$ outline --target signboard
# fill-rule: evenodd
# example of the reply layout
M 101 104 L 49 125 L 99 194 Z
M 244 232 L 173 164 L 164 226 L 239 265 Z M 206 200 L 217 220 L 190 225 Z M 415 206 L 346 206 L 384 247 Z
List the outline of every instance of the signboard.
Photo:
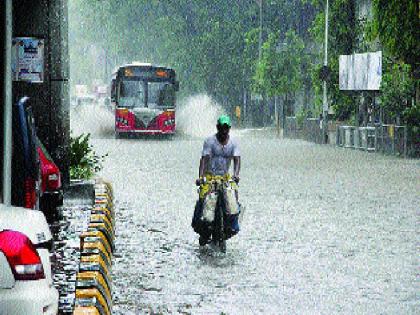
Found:
M 376 91 L 380 89 L 382 74 L 382 51 L 377 52 L 348 55 L 339 55 L 339 86 L 340 90 L 355 91 Z
M 17 37 L 12 39 L 12 77 L 13 81 L 24 81 L 34 83 L 42 83 L 44 80 L 44 40 L 32 37 Z

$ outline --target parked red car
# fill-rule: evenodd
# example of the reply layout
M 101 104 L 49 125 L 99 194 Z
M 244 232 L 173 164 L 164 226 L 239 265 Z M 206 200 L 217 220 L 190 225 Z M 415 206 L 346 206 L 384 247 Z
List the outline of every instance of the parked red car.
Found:
M 55 163 L 44 146 L 38 138 L 36 134 L 36 128 L 33 116 L 29 97 L 22 97 L 13 108 L 13 142 L 12 185 L 12 205 L 33 209 L 38 209 L 42 210 L 48 219 L 56 217 L 57 212 L 56 207 L 63 204 L 63 194 L 60 170 Z
M 63 203 L 63 194 L 61 178 L 61 174 L 59 169 L 40 140 L 37 137 L 37 151 L 39 156 L 41 177 L 40 202 L 40 209 L 47 214 L 47 212 L 55 212 L 57 206 L 61 206 Z
M 33 209 L 39 209 L 40 183 L 41 178 L 39 164 L 39 157 L 36 148 L 36 131 L 35 122 L 33 116 L 29 97 L 21 97 L 13 107 L 13 113 L 12 117 L 13 125 L 12 131 L 13 135 L 12 140 L 12 181 L 11 188 L 13 205 Z

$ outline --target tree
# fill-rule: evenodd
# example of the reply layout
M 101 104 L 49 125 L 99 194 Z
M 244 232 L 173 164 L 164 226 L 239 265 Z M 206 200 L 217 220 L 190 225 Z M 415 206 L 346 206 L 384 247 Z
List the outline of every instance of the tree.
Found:
M 411 70 L 409 65 L 402 63 L 395 63 L 387 65 L 387 70 L 383 75 L 381 87 L 382 93 L 381 98 L 382 102 L 381 105 L 386 111 L 393 123 L 396 119 L 405 118 L 404 113 L 411 104 L 411 100 L 414 95 L 414 83 L 410 75 Z
M 419 6 L 418 1 L 410 0 L 388 1 L 390 0 L 373 0 L 374 26 L 381 43 L 388 53 L 398 59 L 412 66 L 418 66 L 420 61 L 420 29 Z
M 283 103 L 283 112 L 282 116 L 284 120 L 286 113 L 286 109 L 291 95 L 302 87 L 303 77 L 301 70 L 304 62 L 304 43 L 296 34 L 293 30 L 289 30 L 285 35 L 282 41 L 279 32 L 270 34 L 267 41 L 263 44 L 262 51 L 262 59 L 257 63 L 256 72 L 254 78 L 254 89 L 260 93 L 264 93 L 270 97 L 282 95 L 284 100 Z
M 418 1 L 412 0 L 389 1 L 385 0 L 373 0 L 373 9 L 375 17 L 373 27 L 373 33 L 378 36 L 385 50 L 386 55 L 410 65 L 412 78 L 416 80 L 416 103 L 420 104 L 420 84 L 419 80 L 420 72 L 420 25 L 419 10 L 420 6 Z
M 357 33 L 355 13 L 355 0 L 330 0 L 329 13 L 329 19 L 330 25 L 329 32 L 328 63 L 330 71 L 330 76 L 327 82 L 329 102 L 334 110 L 336 119 L 343 120 L 349 119 L 355 114 L 356 106 L 354 98 L 350 95 L 346 94 L 339 90 L 339 67 L 338 60 L 340 54 L 350 54 L 354 52 L 356 37 Z M 322 102 L 322 81 L 319 76 L 319 72 L 322 66 L 322 47 L 324 39 L 325 21 L 325 14 L 324 10 L 325 4 L 325 0 L 312 0 L 312 4 L 317 8 L 318 13 L 312 24 L 311 33 L 314 39 L 319 46 L 319 54 L 316 58 L 312 60 L 311 71 L 312 82 L 315 93 L 315 106 L 320 109 Z
M 281 41 L 280 33 L 274 33 L 270 34 L 267 41 L 263 44 L 261 61 L 257 65 L 255 80 L 257 89 L 264 92 L 270 97 L 277 95 L 289 95 L 302 87 L 302 76 L 301 69 L 304 51 L 304 46 L 303 42 L 296 34 L 293 30 L 289 30 L 285 35 L 284 41 Z

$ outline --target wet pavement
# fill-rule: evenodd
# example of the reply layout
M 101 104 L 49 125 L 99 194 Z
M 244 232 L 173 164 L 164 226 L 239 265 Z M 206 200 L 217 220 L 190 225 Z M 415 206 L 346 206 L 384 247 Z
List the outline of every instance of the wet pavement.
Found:
M 79 268 L 80 256 L 80 234 L 85 231 L 89 222 L 90 212 L 92 205 L 92 200 L 88 198 L 82 199 L 75 199 L 65 196 L 65 201 L 64 206 L 59 209 L 60 217 L 57 221 L 51 224 L 51 229 L 53 234 L 54 244 L 54 252 L 52 259 L 53 282 L 59 292 L 59 314 L 72 314 L 75 299 L 76 277 Z
M 101 175 L 113 184 L 116 204 L 116 249 L 113 268 L 114 314 L 334 314 L 338 313 L 401 314 L 418 314 L 420 308 L 418 284 L 418 221 L 420 198 L 420 164 L 418 160 L 407 160 L 294 140 L 278 139 L 273 131 L 261 130 L 242 130 L 235 132 L 241 144 L 242 162 L 240 197 L 246 211 L 239 235 L 228 241 L 226 254 L 219 253 L 211 248 L 199 249 L 197 236 L 190 227 L 192 213 L 197 194 L 194 184 L 198 171 L 198 164 L 203 139 L 189 136 L 155 140 L 98 138 L 92 140 L 98 154 L 109 153 Z

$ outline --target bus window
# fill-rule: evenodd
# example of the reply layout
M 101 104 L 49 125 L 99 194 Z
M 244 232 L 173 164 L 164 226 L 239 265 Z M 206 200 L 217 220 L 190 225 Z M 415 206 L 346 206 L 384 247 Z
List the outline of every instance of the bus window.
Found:
M 152 82 L 148 82 L 148 104 L 151 108 L 155 107 L 159 107 L 170 108 L 175 106 L 175 90 L 172 84 L 166 83 Z
M 122 81 L 120 87 L 119 106 L 124 107 L 130 108 L 137 107 L 145 107 L 145 98 L 144 83 L 141 81 Z
M 114 79 L 112 79 L 111 84 L 111 100 L 114 101 L 115 101 L 116 97 L 116 80 Z

